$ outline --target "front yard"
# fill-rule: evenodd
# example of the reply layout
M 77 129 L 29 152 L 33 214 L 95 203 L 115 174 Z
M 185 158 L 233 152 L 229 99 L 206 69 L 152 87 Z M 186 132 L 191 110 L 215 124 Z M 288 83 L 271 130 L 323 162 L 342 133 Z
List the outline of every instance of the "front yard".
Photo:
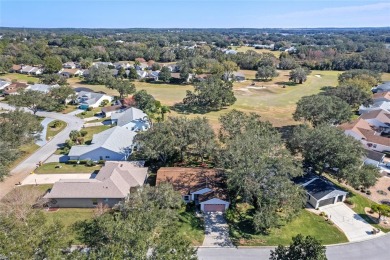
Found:
M 60 132 L 66 127 L 66 123 L 62 121 L 58 120 L 56 120 L 52 122 L 48 125 L 46 136 L 46 139 L 49 140 L 50 140 L 56 135 Z
M 348 242 L 347 237 L 334 225 L 324 220 L 324 218 L 314 214 L 304 209 L 302 209 L 301 213 L 291 222 L 281 226 L 278 228 L 273 228 L 269 235 L 259 234 L 254 233 L 249 221 L 251 217 L 245 210 L 239 214 L 235 214 L 234 218 L 230 220 L 230 235 L 234 244 L 238 246 L 275 246 L 279 244 L 287 245 L 292 241 L 292 237 L 301 234 L 305 236 L 312 236 L 320 240 L 324 245 Z
M 186 210 L 184 206 L 180 211 L 179 216 L 179 227 L 178 232 L 186 238 L 190 240 L 192 245 L 194 246 L 198 246 L 202 245 L 204 238 L 204 227 L 203 218 L 199 218 L 195 216 L 195 211 L 190 209 Z
M 46 163 L 39 167 L 34 171 L 37 174 L 53 174 L 60 173 L 58 174 L 69 173 L 92 173 L 101 169 L 102 165 L 91 166 L 87 166 L 84 164 L 75 164 L 55 163 Z

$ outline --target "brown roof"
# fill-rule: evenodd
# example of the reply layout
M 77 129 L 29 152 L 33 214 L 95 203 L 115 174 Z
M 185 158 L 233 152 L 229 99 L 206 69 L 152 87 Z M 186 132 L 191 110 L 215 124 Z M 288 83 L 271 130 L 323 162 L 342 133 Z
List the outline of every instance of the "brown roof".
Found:
M 352 131 L 356 132 L 358 134 L 362 137 L 364 137 L 364 136 L 360 131 L 359 129 L 364 129 L 372 131 L 372 127 L 368 124 L 368 122 L 361 118 L 358 119 L 354 121 L 342 124 L 339 126 L 337 127 L 345 131 L 349 130 Z
M 62 69 L 61 73 L 65 73 L 64 72 L 74 75 L 75 73 L 79 71 L 79 69 Z
M 373 95 L 373 99 L 378 99 L 382 98 L 389 99 L 390 101 L 390 91 L 385 92 L 376 93 Z
M 134 98 L 134 96 L 130 96 L 125 98 L 121 101 L 124 107 L 125 106 L 130 107 L 132 106 L 136 106 L 136 102 Z
M 115 106 L 110 106 L 104 107 L 100 110 L 105 113 L 107 112 L 111 112 L 113 111 L 120 110 L 123 106 L 121 105 L 113 105 Z
M 385 124 L 388 123 L 390 123 L 390 114 L 385 111 L 386 110 L 382 110 L 378 109 L 380 110 L 374 110 L 364 114 L 360 116 L 360 118 L 365 119 L 376 119 L 381 122 Z
M 20 90 L 27 88 L 28 86 L 27 84 L 23 83 L 15 82 L 17 83 L 13 83 L 3 89 L 3 93 L 6 94 L 11 94 L 15 93 Z
M 17 71 L 22 69 L 22 66 L 20 65 L 13 64 L 15 65 L 12 66 L 12 70 Z
M 181 77 L 180 78 L 180 73 L 171 73 L 171 77 L 176 79 L 180 79 Z
M 174 167 L 164 167 L 159 169 L 157 173 L 156 186 L 157 186 L 161 183 L 167 182 L 172 184 L 175 190 L 179 191 L 183 195 L 187 195 L 205 188 L 213 190 L 209 192 L 198 197 L 200 201 L 204 201 L 213 198 L 226 199 L 226 195 L 225 180 L 224 175 L 222 171 L 217 169 L 194 168 Z
M 155 62 L 154 60 L 150 60 L 146 63 L 150 66 L 151 66 L 156 63 Z
M 146 62 L 147 61 L 143 58 L 136 58 L 135 61 L 138 61 L 142 63 L 142 62 Z
M 208 77 L 209 76 L 211 76 L 211 74 L 199 74 L 194 77 L 199 78 L 200 78 L 204 79 Z
M 390 138 L 382 136 L 374 131 L 365 129 L 359 129 L 362 134 L 364 135 L 364 139 L 368 142 L 382 145 L 389 146 L 390 146 Z

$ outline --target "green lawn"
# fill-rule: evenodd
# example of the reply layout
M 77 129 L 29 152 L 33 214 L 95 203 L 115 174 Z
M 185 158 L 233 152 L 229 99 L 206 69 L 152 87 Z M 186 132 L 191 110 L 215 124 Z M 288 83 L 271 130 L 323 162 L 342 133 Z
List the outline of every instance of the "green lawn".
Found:
M 81 129 L 87 131 L 87 135 L 85 136 L 84 137 L 84 142 L 87 144 L 89 144 L 91 141 L 94 134 L 97 134 L 101 132 L 110 128 L 112 126 L 108 125 L 103 125 L 101 126 L 88 127 Z
M 193 246 L 198 246 L 202 245 L 204 238 L 204 229 L 203 220 L 202 218 L 198 218 L 195 216 L 195 212 L 192 210 L 185 210 L 185 206 L 180 212 L 179 219 L 179 226 L 178 233 L 182 235 L 191 241 Z
M 72 225 L 78 221 L 82 221 L 84 220 L 91 219 L 93 216 L 93 209 L 73 208 L 61 208 L 57 211 L 53 212 L 44 211 L 45 216 L 47 217 L 47 220 L 50 224 L 50 222 L 59 221 L 65 228 L 67 232 L 66 231 L 66 236 L 68 239 L 73 241 L 72 244 L 76 244 L 80 242 L 76 239 L 76 235 L 73 229 L 72 230 Z
M 101 112 L 101 107 L 97 107 L 99 108 L 94 108 L 90 111 L 85 111 L 81 113 L 76 115 L 78 117 L 84 119 L 82 118 L 87 118 L 92 117 L 96 114 Z
M 9 73 L 5 74 L 0 74 L 0 79 L 3 79 L 11 81 L 15 79 L 19 82 L 25 82 L 25 83 L 30 81 L 36 83 L 39 81 L 39 78 L 32 76 L 23 74 L 15 73 Z
M 248 221 L 250 217 L 244 214 L 242 218 L 237 217 L 234 223 L 230 223 L 230 234 L 233 241 L 237 246 L 274 246 L 279 244 L 286 245 L 292 241 L 292 237 L 301 234 L 305 236 L 310 235 L 320 240 L 324 245 L 348 242 L 346 237 L 336 226 L 325 221 L 325 219 L 308 211 L 303 209 L 300 214 L 291 222 L 279 228 L 272 228 L 270 235 L 254 234 L 253 230 Z
M 37 200 L 39 196 L 45 194 L 47 190 L 52 188 L 53 185 L 51 184 L 40 184 L 38 185 L 28 185 L 18 186 L 7 194 L 5 197 L 5 198 L 8 196 L 12 196 L 13 193 L 17 190 L 26 190 L 30 192 L 30 191 L 35 193 L 34 191 L 39 191 L 36 193 L 40 195 L 36 198 Z
M 50 140 L 56 135 L 60 132 L 66 127 L 66 123 L 62 121 L 58 120 L 55 120 L 48 125 L 46 137 L 47 140 Z M 59 126 L 55 127 L 53 126 L 57 123 L 55 122 L 59 122 Z
M 235 50 L 239 52 L 244 52 L 244 53 L 249 50 L 256 51 L 254 52 L 261 53 L 272 53 L 277 58 L 279 58 L 281 51 L 272 51 L 268 49 L 255 49 L 254 47 L 244 46 L 233 46 L 233 50 Z
M 55 163 L 46 163 L 39 167 L 34 171 L 37 174 L 49 174 L 62 173 L 60 174 L 67 173 L 91 173 L 97 170 L 100 170 L 101 166 L 100 165 L 92 166 L 87 166 L 83 164 L 75 164 Z M 54 168 L 59 165 L 62 168 Z

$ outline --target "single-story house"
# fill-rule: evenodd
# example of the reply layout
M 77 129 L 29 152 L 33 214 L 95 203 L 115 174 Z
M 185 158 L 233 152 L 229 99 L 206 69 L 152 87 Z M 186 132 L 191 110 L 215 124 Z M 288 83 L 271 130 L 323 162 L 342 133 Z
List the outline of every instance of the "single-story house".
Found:
M 136 58 L 135 61 L 137 61 L 141 63 L 146 63 L 146 60 L 143 58 Z
M 52 188 L 43 198 L 49 200 L 48 204 L 50 207 L 75 208 L 94 208 L 99 204 L 103 204 L 111 207 L 126 199 L 130 192 L 144 184 L 147 178 L 148 167 L 143 167 L 143 162 L 118 162 L 112 161 L 110 162 L 105 162 L 105 164 L 98 173 L 95 178 L 86 180 L 74 179 L 66 179 L 55 182 Z
M 113 63 L 109 62 L 95 62 L 94 61 L 93 66 L 97 67 L 101 66 L 110 67 L 114 67 Z
M 2 80 L 0 80 L 0 90 L 2 90 L 8 86 L 11 85 L 11 82 Z
M 166 66 L 170 71 L 176 73 L 174 72 L 178 72 L 180 71 L 180 67 L 176 64 L 170 64 Z
M 77 67 L 76 63 L 72 62 L 67 62 L 63 64 L 62 67 L 66 69 L 73 69 L 77 68 Z
M 159 75 L 160 71 L 150 71 L 148 74 L 147 78 L 154 79 L 152 80 L 158 81 L 159 79 Z
M 384 101 L 378 101 L 371 105 L 367 107 L 366 107 L 362 105 L 359 108 L 359 114 L 363 114 L 376 110 L 386 110 L 388 113 L 390 110 L 390 102 Z
M 45 94 L 50 92 L 53 88 L 59 87 L 60 86 L 56 84 L 56 85 L 37 84 L 33 84 L 35 85 L 29 85 L 26 89 L 26 90 L 30 90 L 37 91 L 41 92 Z
M 114 65 L 117 70 L 118 68 L 118 70 L 122 68 L 126 70 L 127 69 L 131 67 L 131 64 L 125 61 L 120 61 L 113 64 Z
M 145 131 L 150 128 L 150 123 L 148 119 L 148 116 L 141 110 L 134 107 L 133 107 L 128 108 L 128 109 L 116 112 L 111 114 L 111 122 L 116 125 L 136 132 L 141 131 Z
M 80 76 L 83 75 L 83 71 L 79 69 L 74 68 L 70 69 L 65 68 L 63 69 L 62 69 L 57 73 L 64 77 L 68 78 L 76 76 Z
M 148 72 L 143 70 L 137 70 L 136 73 L 137 71 L 138 79 L 142 79 L 148 76 Z
M 19 92 L 27 88 L 28 86 L 27 84 L 23 83 L 15 82 L 3 88 L 2 94 L 5 95 L 17 95 L 18 93 Z
M 334 185 L 328 181 L 323 178 L 310 175 L 305 175 L 307 176 L 300 177 L 294 180 L 297 184 L 302 186 L 306 190 L 307 198 L 307 202 L 316 209 L 320 207 L 341 202 L 345 200 L 348 193 L 338 188 Z
M 226 189 L 225 176 L 221 170 L 215 169 L 194 168 L 174 167 L 162 167 L 157 171 L 156 186 L 162 183 L 171 183 L 175 190 L 180 192 L 185 203 L 193 202 L 200 207 L 200 210 L 204 212 L 223 212 L 227 210 L 230 204 L 228 200 Z
M 373 94 L 372 100 L 373 98 L 374 103 L 377 102 L 385 101 L 386 102 L 390 102 L 390 91 L 385 91 L 387 92 L 380 92 Z
M 78 92 L 77 93 L 77 100 L 79 104 L 80 109 L 86 109 L 90 107 L 95 108 L 99 107 L 104 100 L 108 100 L 106 101 L 111 102 L 113 101 L 113 97 L 105 94 L 92 92 L 82 91 Z
M 22 70 L 22 65 L 13 64 L 10 70 L 10 72 L 20 73 L 21 68 Z
M 149 66 L 148 65 L 146 62 L 142 62 L 144 63 L 140 63 L 139 65 L 134 65 L 134 68 L 137 70 L 147 70 Z
M 120 105 L 116 105 L 104 107 L 101 110 L 101 114 L 102 112 L 103 117 L 111 117 L 112 114 L 118 112 L 124 111 L 126 108 L 121 103 Z
M 125 161 L 132 152 L 133 146 L 133 140 L 136 134 L 136 132 L 127 129 L 122 127 L 116 126 L 94 135 L 90 145 L 76 145 L 72 146 L 68 154 L 69 160 L 90 160 L 97 161 L 101 160 L 114 161 Z
M 388 82 L 385 82 L 382 84 L 372 89 L 372 92 L 375 93 L 385 92 L 390 91 L 390 81 L 386 81 Z
M 20 71 L 21 74 L 38 75 L 42 74 L 43 72 L 44 71 L 40 68 L 32 66 L 22 66 L 21 70 Z
M 379 167 L 379 165 L 383 164 L 384 159 L 385 155 L 385 154 L 379 152 L 366 149 L 366 156 L 364 159 L 364 164 L 367 165 L 372 165 L 376 167 Z
M 370 124 L 372 126 L 378 129 L 384 130 L 389 128 L 390 126 L 390 114 L 388 111 L 379 109 L 377 110 L 375 110 L 362 114 L 360 117 Z

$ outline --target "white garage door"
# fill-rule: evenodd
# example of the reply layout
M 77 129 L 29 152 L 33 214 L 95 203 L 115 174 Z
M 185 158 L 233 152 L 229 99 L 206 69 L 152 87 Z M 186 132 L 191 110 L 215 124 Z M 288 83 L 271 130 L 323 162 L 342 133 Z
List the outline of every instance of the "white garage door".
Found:
M 204 212 L 224 212 L 225 210 L 225 205 L 223 204 L 205 204 L 204 207 Z

